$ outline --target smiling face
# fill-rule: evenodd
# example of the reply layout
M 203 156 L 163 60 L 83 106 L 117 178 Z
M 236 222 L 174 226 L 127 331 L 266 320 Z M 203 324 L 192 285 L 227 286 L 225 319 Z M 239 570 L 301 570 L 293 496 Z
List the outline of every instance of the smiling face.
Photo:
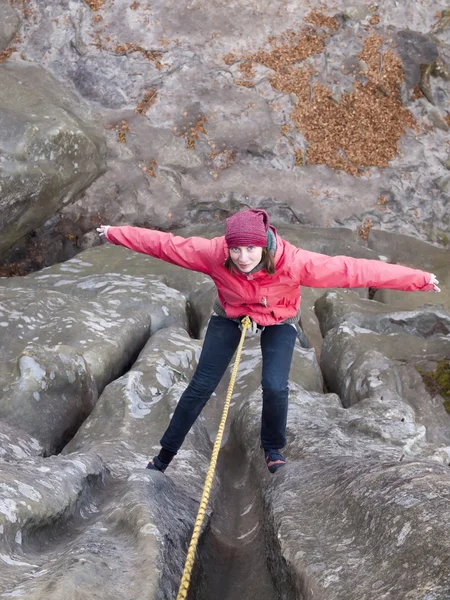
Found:
M 248 273 L 254 269 L 261 261 L 263 248 L 259 246 L 245 246 L 241 247 L 229 247 L 229 254 L 232 261 L 238 268 L 241 272 Z

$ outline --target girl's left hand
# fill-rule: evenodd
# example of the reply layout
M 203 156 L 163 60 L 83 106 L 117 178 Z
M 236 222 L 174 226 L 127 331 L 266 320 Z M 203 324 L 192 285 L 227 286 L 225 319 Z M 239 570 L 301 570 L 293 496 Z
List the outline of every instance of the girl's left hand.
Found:
M 96 230 L 99 234 L 100 237 L 105 237 L 105 239 L 108 239 L 107 236 L 108 229 L 111 227 L 108 225 L 100 225 Z
M 441 292 L 441 290 L 438 286 L 439 282 L 435 275 L 433 274 L 431 274 L 430 281 L 429 283 L 434 286 L 432 290 L 430 290 L 430 291 L 438 293 L 439 292 Z

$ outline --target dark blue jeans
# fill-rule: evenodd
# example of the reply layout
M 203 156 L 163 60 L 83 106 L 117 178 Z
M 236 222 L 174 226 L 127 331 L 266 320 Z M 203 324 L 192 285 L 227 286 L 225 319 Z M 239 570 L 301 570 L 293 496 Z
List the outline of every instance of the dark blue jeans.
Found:
M 241 332 L 237 323 L 229 319 L 217 316 L 212 316 L 208 326 L 199 362 L 193 377 L 179 401 L 169 425 L 161 440 L 161 446 L 174 453 L 178 451 L 190 429 L 222 378 L 239 344 Z M 282 449 L 286 443 L 285 433 L 288 407 L 288 379 L 296 337 L 296 330 L 292 325 L 285 324 L 266 327 L 261 334 L 263 406 L 262 413 L 261 442 L 264 449 Z

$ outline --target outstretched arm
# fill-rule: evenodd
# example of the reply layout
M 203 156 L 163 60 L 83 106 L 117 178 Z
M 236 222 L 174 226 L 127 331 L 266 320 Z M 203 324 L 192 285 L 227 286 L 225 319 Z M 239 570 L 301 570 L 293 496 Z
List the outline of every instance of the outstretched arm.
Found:
M 322 288 L 338 287 L 343 288 L 357 288 L 364 287 L 385 288 L 406 291 L 440 291 L 437 285 L 438 281 L 433 274 L 399 265 L 388 264 L 381 261 L 355 258 L 344 256 L 337 256 L 333 257 L 300 249 L 296 251 L 296 264 L 300 269 L 300 282 L 303 286 Z
M 124 246 L 137 252 L 143 253 L 190 270 L 198 271 L 207 274 L 211 273 L 212 251 L 215 241 L 197 237 L 185 238 L 168 233 L 136 227 L 128 226 L 116 227 L 107 225 L 96 228 L 100 236 L 104 236 L 111 243 Z

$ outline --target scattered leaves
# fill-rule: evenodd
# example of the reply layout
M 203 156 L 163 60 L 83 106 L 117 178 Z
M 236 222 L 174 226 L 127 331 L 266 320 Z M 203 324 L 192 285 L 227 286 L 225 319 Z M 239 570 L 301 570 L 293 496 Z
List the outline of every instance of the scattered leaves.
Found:
M 363 223 L 363 224 L 358 230 L 358 234 L 361 239 L 365 242 L 367 242 L 369 237 L 370 232 L 373 226 L 373 223 L 371 218 L 366 218 Z
M 384 195 L 380 195 L 377 201 L 377 205 L 378 209 L 383 211 L 386 210 L 388 204 L 388 200 L 387 199 Z
M 310 14 L 305 17 L 304 22 L 312 24 L 318 27 L 323 27 L 328 29 L 333 32 L 337 31 L 339 25 L 337 19 L 334 17 L 330 17 L 326 15 L 322 12 L 316 9 L 313 9 Z
M 186 140 L 186 147 L 191 150 L 195 150 L 195 143 L 199 138 L 200 133 L 207 135 L 207 132 L 204 126 L 208 119 L 204 116 L 199 116 L 194 124 L 189 123 L 189 126 L 183 126 L 184 133 L 183 134 Z
M 215 168 L 219 170 L 223 170 L 226 169 L 232 165 L 234 161 L 234 155 L 232 150 L 225 149 L 220 151 L 213 151 L 208 154 L 208 156 L 212 161 Z
M 290 30 L 278 39 L 271 39 L 271 49 L 258 51 L 249 57 L 253 61 L 261 64 L 278 72 L 283 68 L 305 60 L 310 56 L 322 52 L 324 45 L 324 37 L 313 30 L 296 33 Z
M 424 97 L 424 94 L 421 88 L 421 86 L 419 82 L 415 87 L 412 94 L 412 100 L 416 100 L 421 98 Z
M 301 150 L 299 149 L 295 149 L 295 162 L 296 166 L 302 166 L 304 165 L 303 154 Z
M 126 120 L 122 120 L 114 126 L 111 128 L 114 129 L 117 133 L 117 141 L 121 143 L 126 143 L 126 135 L 130 130 L 129 126 Z
M 98 11 L 103 5 L 106 1 L 107 0 L 85 0 L 86 4 L 94 11 Z
M 368 69 L 364 74 L 364 82 L 355 81 L 352 92 L 337 97 L 322 83 L 313 83 L 313 68 L 303 68 L 298 64 L 314 54 L 322 52 L 327 35 L 311 28 L 296 33 L 289 31 L 279 38 L 268 40 L 271 47 L 240 58 L 231 52 L 223 58 L 228 65 L 244 58 L 243 67 L 249 74 L 252 62 L 260 63 L 274 71 L 271 81 L 272 87 L 287 94 L 296 94 L 298 101 L 291 114 L 292 122 L 307 140 L 306 164 L 325 164 L 332 168 L 342 170 L 354 176 L 362 175 L 364 168 L 374 167 L 385 168 L 398 152 L 398 143 L 407 128 L 418 129 L 413 115 L 401 104 L 399 89 L 404 76 L 401 60 L 390 50 L 385 48 L 385 40 L 379 35 L 373 34 L 366 39 L 363 49 L 358 58 L 366 63 Z M 332 33 L 339 25 L 336 20 L 317 11 L 312 11 L 305 21 L 318 27 L 325 27 Z M 304 155 L 295 151 L 296 165 L 305 165 Z M 235 81 L 243 86 L 243 80 Z
M 160 51 L 156 50 L 148 50 L 144 48 L 138 44 L 129 42 L 124 44 L 118 44 L 115 49 L 115 54 L 120 55 L 127 55 L 135 52 L 139 52 L 141 54 L 148 60 L 155 63 L 155 66 L 159 71 L 162 67 L 160 60 L 164 54 Z
M 16 34 L 16 35 L 7 48 L 1 52 L 0 53 L 0 63 L 2 63 L 6 61 L 16 50 L 16 45 L 21 41 L 20 37 Z
M 145 164 L 140 164 L 139 167 L 146 173 L 153 177 L 156 177 L 155 167 L 157 166 L 157 162 L 154 158 L 148 166 L 144 163 Z
M 145 92 L 144 99 L 137 105 L 136 109 L 136 113 L 145 115 L 150 108 L 154 105 L 157 99 L 157 89 L 152 89 Z

